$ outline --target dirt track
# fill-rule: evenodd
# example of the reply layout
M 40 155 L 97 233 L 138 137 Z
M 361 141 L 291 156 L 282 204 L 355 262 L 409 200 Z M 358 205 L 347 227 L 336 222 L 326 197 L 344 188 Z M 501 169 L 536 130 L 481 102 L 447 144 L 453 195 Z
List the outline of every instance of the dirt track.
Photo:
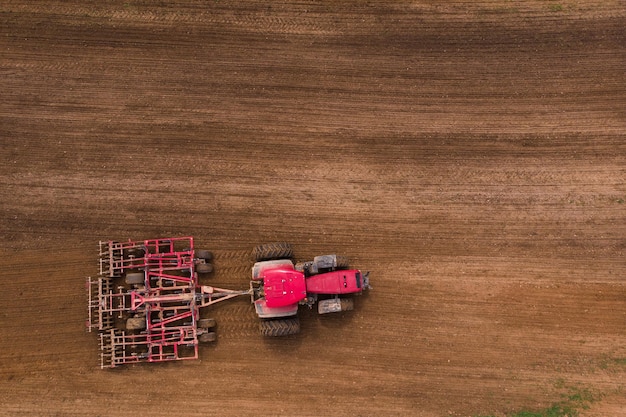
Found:
M 626 62 L 625 7 L 621 1 L 499 1 L 389 3 L 244 5 L 239 2 L 170 2 L 161 8 L 132 3 L 4 2 L 0 7 L 0 235 L 3 241 L 0 304 L 0 414 L 7 415 L 325 415 L 495 415 L 550 406 L 568 394 L 589 390 L 595 398 L 585 416 L 626 415 L 624 383 L 626 350 Z M 293 242 L 299 259 L 335 251 L 349 256 L 354 266 L 371 272 L 373 292 L 358 299 L 355 311 L 340 317 L 321 317 L 303 310 L 301 335 L 283 340 L 262 340 L 254 314 L 245 298 L 212 310 L 219 323 L 219 343 L 201 351 L 201 361 L 100 371 L 96 335 L 85 333 L 85 276 L 96 274 L 97 240 L 158 237 L 187 234 L 216 253 L 215 284 L 246 288 L 253 244 L 278 240 Z

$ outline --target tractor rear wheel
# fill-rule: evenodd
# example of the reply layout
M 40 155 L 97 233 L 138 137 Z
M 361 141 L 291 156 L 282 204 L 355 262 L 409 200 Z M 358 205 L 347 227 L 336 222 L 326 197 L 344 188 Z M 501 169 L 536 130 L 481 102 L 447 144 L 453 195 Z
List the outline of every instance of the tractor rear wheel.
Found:
M 289 317 L 291 318 L 274 319 L 268 320 L 264 320 L 260 322 L 260 330 L 262 335 L 265 336 L 275 337 L 291 335 L 296 334 L 300 332 L 300 323 L 298 317 Z
M 283 242 L 276 242 L 274 243 L 270 243 L 257 246 L 254 249 L 254 255 L 256 262 L 279 259 L 291 259 L 293 256 L 293 251 L 292 247 L 289 243 Z

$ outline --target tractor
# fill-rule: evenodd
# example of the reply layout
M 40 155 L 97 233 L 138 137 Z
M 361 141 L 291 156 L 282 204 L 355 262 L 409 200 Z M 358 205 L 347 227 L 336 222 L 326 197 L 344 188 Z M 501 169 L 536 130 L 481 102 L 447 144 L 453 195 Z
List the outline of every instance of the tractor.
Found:
M 261 334 L 265 336 L 284 336 L 299 333 L 300 326 L 297 314 L 299 305 L 307 305 L 310 309 L 317 302 L 318 314 L 324 314 L 352 310 L 354 306 L 353 295 L 361 294 L 365 289 L 369 289 L 369 274 L 356 269 L 349 269 L 347 258 L 333 254 L 314 257 L 312 261 L 296 263 L 292 263 L 293 253 L 292 246 L 287 243 L 271 243 L 258 246 L 254 249 L 255 263 L 252 269 L 252 277 L 250 291 L 255 310 L 261 321 L 260 326 Z

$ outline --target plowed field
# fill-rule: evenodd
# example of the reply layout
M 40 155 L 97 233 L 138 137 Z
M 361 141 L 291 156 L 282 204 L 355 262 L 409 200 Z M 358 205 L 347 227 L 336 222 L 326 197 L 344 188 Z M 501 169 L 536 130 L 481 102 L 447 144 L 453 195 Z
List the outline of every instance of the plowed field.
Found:
M 565 400 L 588 416 L 626 416 L 626 31 L 626 8 L 620 0 L 543 1 L 288 2 L 192 1 L 145 2 L 7 1 L 0 3 L 0 279 L 0 415 L 74 416 L 329 415 L 502 416 L 522 410 L 541 410 Z M 211 284 L 247 289 L 252 246 L 269 241 L 292 241 L 298 260 L 329 252 L 347 255 L 354 267 L 370 271 L 373 290 L 356 300 L 356 310 L 331 317 L 301 310 L 302 333 L 297 336 L 265 341 L 258 333 L 257 320 L 248 299 L 233 300 L 206 313 L 218 319 L 218 343 L 202 349 L 200 361 L 132 366 L 100 371 L 97 336 L 84 331 L 87 312 L 85 277 L 97 274 L 97 242 L 102 239 L 139 239 L 193 234 L 197 246 L 214 250 L 216 269 Z

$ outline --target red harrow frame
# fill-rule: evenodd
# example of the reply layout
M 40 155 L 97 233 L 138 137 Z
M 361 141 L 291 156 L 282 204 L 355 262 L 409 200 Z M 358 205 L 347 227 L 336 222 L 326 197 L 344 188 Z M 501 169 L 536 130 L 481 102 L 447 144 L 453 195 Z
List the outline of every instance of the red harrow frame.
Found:
M 200 318 L 199 310 L 203 307 L 241 295 L 249 295 L 251 290 L 235 291 L 198 284 L 197 266 L 205 263 L 205 259 L 197 258 L 192 237 L 171 238 L 121 242 L 103 240 L 99 244 L 99 276 L 95 279 L 87 278 L 88 299 L 88 331 L 95 329 L 99 332 L 101 353 L 101 368 L 111 368 L 124 364 L 140 362 L 158 362 L 198 358 L 198 341 L 213 341 L 216 334 L 210 331 L 215 322 Z

